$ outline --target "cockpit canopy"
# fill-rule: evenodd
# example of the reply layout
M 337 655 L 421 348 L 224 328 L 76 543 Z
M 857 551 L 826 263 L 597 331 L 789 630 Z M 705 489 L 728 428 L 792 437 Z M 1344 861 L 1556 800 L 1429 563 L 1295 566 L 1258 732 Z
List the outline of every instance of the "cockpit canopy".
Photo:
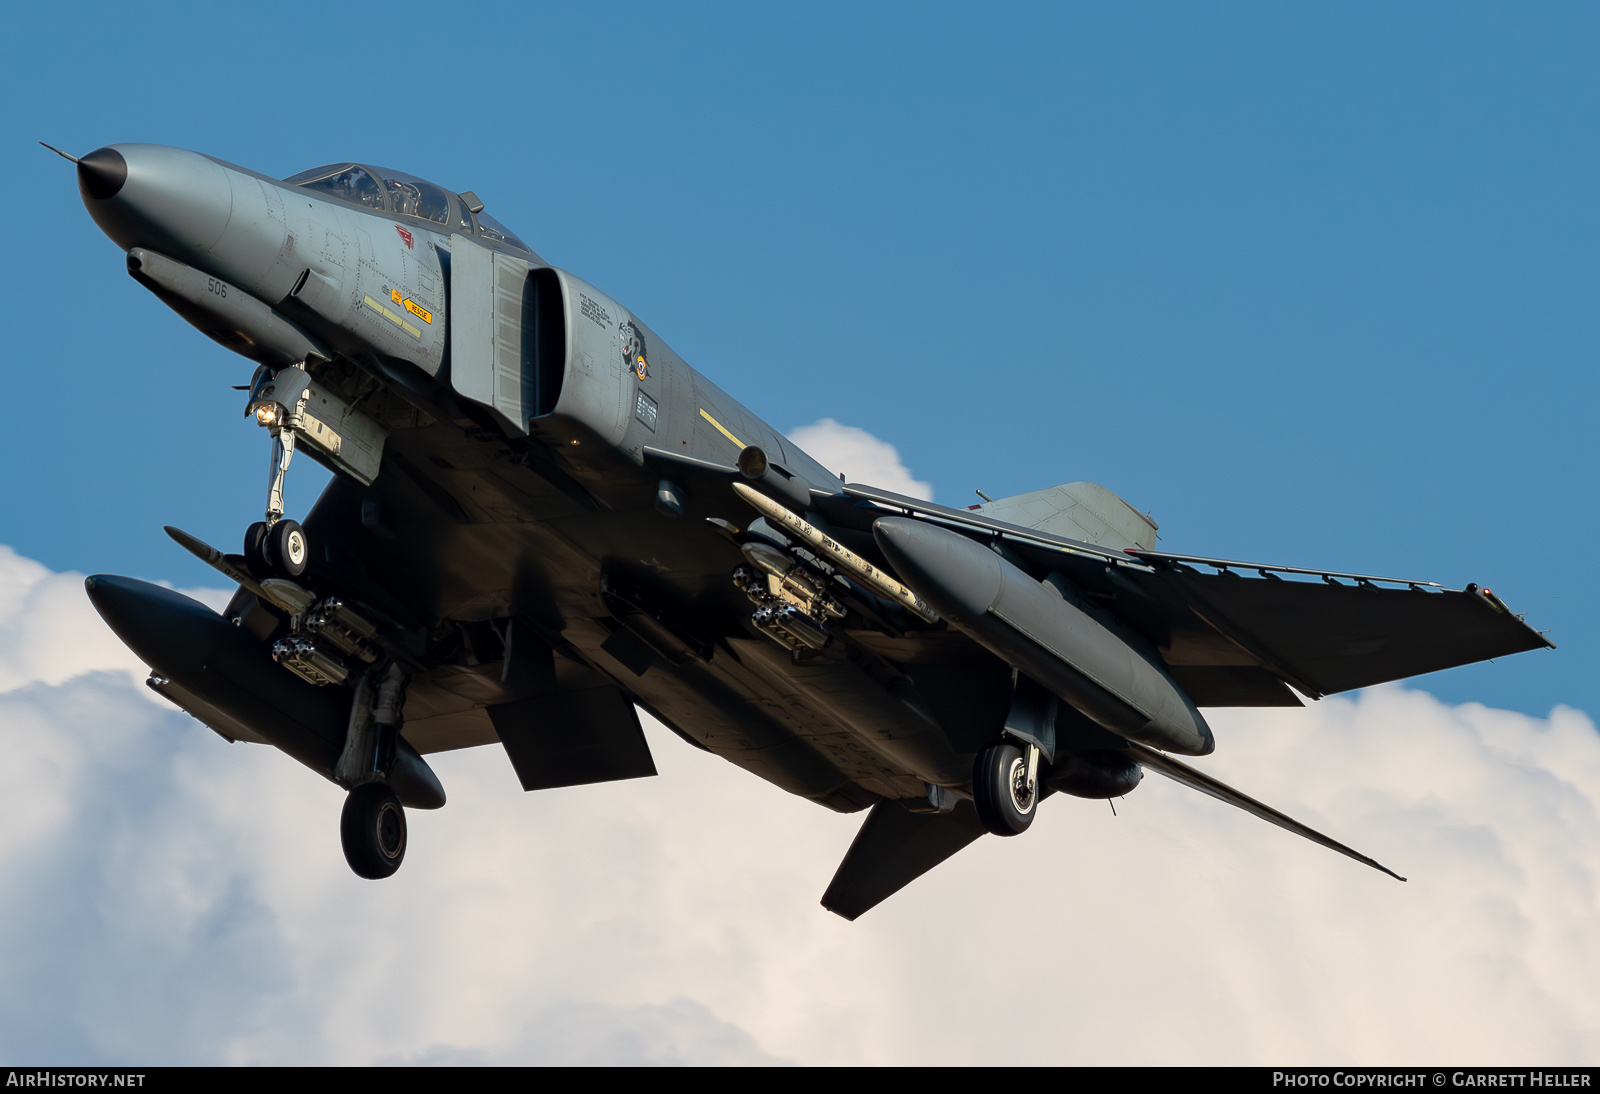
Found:
M 437 223 L 453 231 L 474 234 L 524 250 L 532 249 L 492 217 L 471 212 L 457 195 L 437 185 L 403 172 L 351 163 L 321 166 L 289 177 L 285 182 L 321 193 L 332 198 L 377 210 Z

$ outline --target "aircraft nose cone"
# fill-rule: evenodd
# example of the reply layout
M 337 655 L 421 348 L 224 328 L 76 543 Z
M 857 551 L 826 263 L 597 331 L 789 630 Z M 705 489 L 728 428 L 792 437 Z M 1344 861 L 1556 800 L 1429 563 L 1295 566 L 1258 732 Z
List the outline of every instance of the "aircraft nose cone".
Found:
M 183 677 L 202 667 L 230 625 L 207 606 L 171 590 L 136 579 L 112 575 L 93 575 L 85 579 L 85 588 L 94 607 L 119 638 L 147 665 L 164 675 Z
M 233 195 L 228 172 L 216 162 L 194 152 L 159 145 L 130 143 L 104 147 L 82 158 L 78 169 L 80 189 L 85 207 L 98 226 L 125 251 L 140 246 L 187 264 L 200 264 L 226 231 L 233 213 Z
M 123 155 L 113 147 L 101 147 L 78 160 L 77 170 L 79 189 L 86 203 L 92 200 L 104 200 L 115 196 L 126 183 L 128 175 L 128 165 Z
M 997 601 L 1002 585 L 1001 559 L 992 552 L 961 535 L 916 520 L 900 517 L 883 517 L 872 525 L 876 542 L 901 579 L 951 621 L 960 622 L 981 617 Z

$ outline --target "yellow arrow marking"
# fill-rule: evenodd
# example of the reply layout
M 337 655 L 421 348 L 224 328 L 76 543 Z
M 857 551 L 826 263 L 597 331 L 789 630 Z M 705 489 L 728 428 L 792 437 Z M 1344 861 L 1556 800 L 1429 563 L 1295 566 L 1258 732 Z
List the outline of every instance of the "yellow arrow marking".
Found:
M 391 290 L 391 299 L 394 304 L 402 306 L 407 311 L 431 325 L 431 312 L 417 304 L 411 298 L 403 298 L 400 290 Z

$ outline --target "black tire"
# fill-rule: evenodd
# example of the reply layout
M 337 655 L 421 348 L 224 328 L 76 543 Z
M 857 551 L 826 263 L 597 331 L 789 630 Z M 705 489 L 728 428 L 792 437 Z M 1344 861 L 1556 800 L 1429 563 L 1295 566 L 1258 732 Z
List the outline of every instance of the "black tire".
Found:
M 987 831 L 998 836 L 1014 836 L 1026 830 L 1032 822 L 1039 797 L 1037 787 L 1031 796 L 1025 790 L 1026 762 L 1022 752 L 1016 745 L 1002 742 L 989 746 L 979 753 L 974 765 L 973 800 L 979 817 Z
M 403 806 L 393 791 L 382 783 L 367 783 L 356 787 L 348 795 L 341 817 L 341 838 L 344 854 L 352 870 L 360 877 L 376 880 L 392 876 L 403 862 L 407 843 L 407 827 Z
M 259 521 L 249 525 L 245 534 L 243 546 L 243 555 L 251 575 L 258 580 L 273 576 L 274 568 L 266 553 L 266 540 L 268 528 L 265 522 Z
M 266 552 L 276 571 L 284 577 L 296 578 L 302 575 L 307 568 L 310 556 L 308 538 L 298 523 L 288 519 L 279 519 L 266 536 Z

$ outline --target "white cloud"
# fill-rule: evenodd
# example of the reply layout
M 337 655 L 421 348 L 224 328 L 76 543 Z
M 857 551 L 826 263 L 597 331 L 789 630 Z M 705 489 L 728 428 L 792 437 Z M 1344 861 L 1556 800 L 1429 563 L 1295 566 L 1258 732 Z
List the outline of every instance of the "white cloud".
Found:
M 843 425 L 830 417 L 792 430 L 787 436 L 826 467 L 845 476 L 849 481 L 870 485 L 912 497 L 928 500 L 933 498 L 932 484 L 915 479 L 903 463 L 897 449 L 891 444 L 858 427 Z
M 490 1051 L 437 1045 L 415 1056 L 397 1057 L 388 1063 L 434 1066 L 515 1066 L 542 1065 L 587 1066 L 666 1066 L 697 1065 L 761 1066 L 789 1063 L 762 1052 L 747 1032 L 717 1019 L 703 1006 L 681 998 L 667 1004 L 629 1007 L 584 1003 L 552 1007 L 534 1017 L 509 1042 Z
M 73 573 L 55 574 L 33 560 L 21 558 L 10 547 L 0 546 L 0 693 L 38 682 L 57 684 L 84 671 L 117 670 L 143 675 L 138 661 L 97 617 L 83 589 L 83 575 Z
M 142 701 L 126 671 L 78 672 L 104 657 L 79 643 L 19 670 L 8 661 L 51 624 L 26 595 L 9 600 L 5 672 L 34 679 L 0 697 L 0 1058 L 57 1063 L 430 1062 L 1170 1063 L 1593 1064 L 1600 1058 L 1600 741 L 1586 716 L 1562 708 L 1542 720 L 1390 687 L 1296 711 L 1214 711 L 1220 747 L 1204 768 L 1411 876 L 1404 885 L 1153 775 L 1119 806 L 1053 797 L 1026 837 L 981 841 L 852 925 L 824 912 L 816 902 L 860 822 L 793 798 L 646 723 L 660 778 L 525 795 L 496 748 L 434 756 L 451 804 L 413 817 L 409 858 L 397 877 L 372 884 L 351 876 L 337 846 L 340 791 L 270 748 L 228 744 L 185 716 Z M 34 589 L 56 576 L 24 566 L 33 584 L 4 576 L 0 587 Z
M 149 672 L 96 614 L 84 590 L 84 575 L 75 572 L 55 573 L 35 561 L 18 556 L 12 548 L 0 544 L 0 694 L 33 683 L 59 684 L 79 674 L 97 671 L 122 671 L 141 681 Z M 221 610 L 230 595 L 218 589 L 183 589 L 184 593 Z

